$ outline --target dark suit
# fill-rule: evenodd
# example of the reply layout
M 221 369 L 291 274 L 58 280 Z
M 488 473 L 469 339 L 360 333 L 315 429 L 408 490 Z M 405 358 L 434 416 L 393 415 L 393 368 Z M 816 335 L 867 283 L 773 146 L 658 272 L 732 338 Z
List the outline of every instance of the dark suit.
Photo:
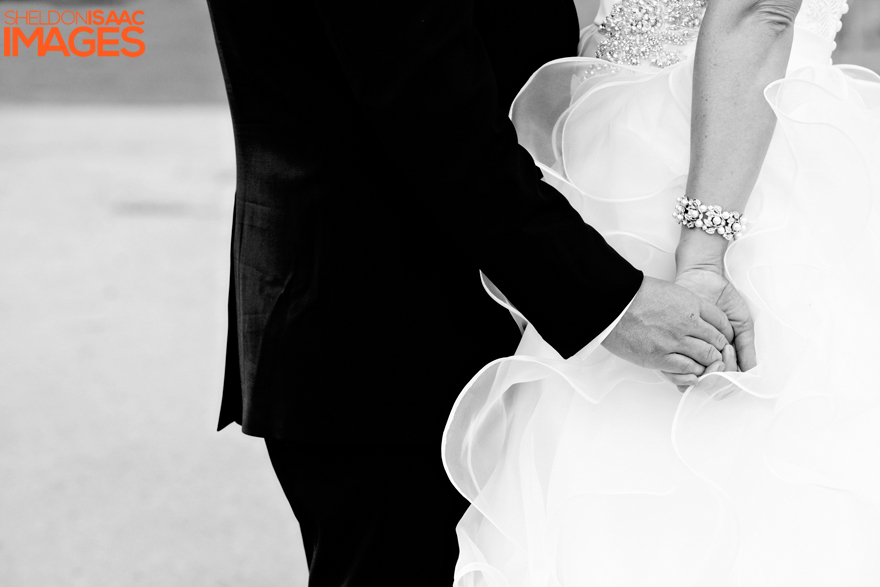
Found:
M 570 0 L 513 0 L 472 3 L 452 0 L 250 2 L 246 4 L 209 0 L 235 128 L 237 183 L 233 229 L 227 367 L 219 427 L 238 421 L 246 434 L 267 437 L 276 470 L 282 457 L 277 446 L 308 442 L 345 445 L 391 442 L 433 447 L 425 461 L 438 468 L 439 440 L 451 404 L 465 383 L 485 362 L 514 352 L 519 333 L 509 314 L 489 299 L 478 281 L 481 269 L 562 355 L 570 356 L 599 334 L 623 309 L 641 284 L 641 274 L 615 253 L 541 177 L 506 116 L 512 98 L 533 71 L 548 60 L 576 53 L 577 18 Z M 439 571 L 448 585 L 452 568 Z

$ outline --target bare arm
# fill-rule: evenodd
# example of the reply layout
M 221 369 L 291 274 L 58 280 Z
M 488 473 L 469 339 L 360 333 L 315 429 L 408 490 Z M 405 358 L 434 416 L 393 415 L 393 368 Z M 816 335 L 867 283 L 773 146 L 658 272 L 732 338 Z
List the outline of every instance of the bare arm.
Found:
M 691 138 L 691 157 L 687 190 L 688 196 L 730 211 L 743 211 L 756 182 L 776 124 L 775 115 L 764 98 L 763 91 L 769 83 L 784 77 L 792 45 L 794 23 L 802 0 L 710 0 L 700 32 L 695 60 Z M 699 230 L 683 228 L 676 255 L 677 273 L 676 284 L 683 286 L 724 311 L 735 333 L 734 344 L 721 352 L 725 370 L 749 370 L 757 364 L 754 342 L 754 326 L 745 301 L 724 276 L 723 259 L 729 241 Z M 674 376 L 673 381 L 683 385 L 685 378 Z
M 743 210 L 755 184 L 770 142 L 776 121 L 775 116 L 763 95 L 765 86 L 784 76 L 792 45 L 794 21 L 800 8 L 801 0 L 709 0 L 699 37 L 695 60 L 691 141 L 691 157 L 687 191 L 689 197 L 730 210 Z M 719 269 L 728 244 L 726 240 L 702 231 L 683 228 L 677 259 L 680 270 L 695 266 L 710 266 Z

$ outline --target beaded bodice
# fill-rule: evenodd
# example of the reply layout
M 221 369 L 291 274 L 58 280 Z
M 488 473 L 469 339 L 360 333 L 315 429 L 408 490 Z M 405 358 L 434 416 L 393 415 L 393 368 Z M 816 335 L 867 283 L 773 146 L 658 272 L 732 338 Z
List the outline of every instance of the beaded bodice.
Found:
M 686 45 L 696 39 L 707 0 L 619 0 L 611 6 L 599 27 L 599 31 L 604 37 L 597 48 L 596 57 L 612 62 L 637 66 L 644 62 L 657 67 L 664 67 L 682 60 L 682 53 L 674 47 Z
M 602 38 L 594 56 L 611 62 L 632 65 L 650 65 L 656 67 L 664 67 L 676 63 L 684 58 L 683 48 L 696 40 L 707 2 L 722 0 L 603 0 L 597 23 Z M 804 0 L 795 25 L 831 41 L 841 27 L 841 15 L 847 11 L 846 0 Z
M 831 41 L 842 28 L 841 16 L 849 10 L 846 0 L 804 0 L 799 14 L 796 21 L 797 25 Z

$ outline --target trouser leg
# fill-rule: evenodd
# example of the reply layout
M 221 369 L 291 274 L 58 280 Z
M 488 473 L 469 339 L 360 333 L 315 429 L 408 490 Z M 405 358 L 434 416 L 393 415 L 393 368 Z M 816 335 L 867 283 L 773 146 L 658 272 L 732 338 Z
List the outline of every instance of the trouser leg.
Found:
M 436 443 L 410 444 L 314 444 L 266 440 L 269 455 L 285 494 L 300 525 L 309 568 L 309 587 L 412 586 L 450 586 L 458 553 L 454 528 L 468 504 L 455 490 L 445 476 Z

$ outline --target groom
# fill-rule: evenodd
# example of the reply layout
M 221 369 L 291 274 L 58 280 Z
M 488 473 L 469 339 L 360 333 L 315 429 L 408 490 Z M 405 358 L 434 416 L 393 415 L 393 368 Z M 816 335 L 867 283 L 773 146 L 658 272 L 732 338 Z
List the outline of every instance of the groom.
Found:
M 450 585 L 457 552 L 454 528 L 467 505 L 447 481 L 440 460 L 439 438 L 456 394 L 485 363 L 514 352 L 520 334 L 509 314 L 486 295 L 478 278 L 481 269 L 563 357 L 571 356 L 608 328 L 627 309 L 604 343 L 608 349 L 647 367 L 700 375 L 733 335 L 721 311 L 676 286 L 648 278 L 624 261 L 541 177 L 506 116 L 509 104 L 531 73 L 546 61 L 576 53 L 578 26 L 572 0 L 450 0 L 250 2 L 208 0 L 234 123 L 237 163 L 226 373 L 219 427 L 238 421 L 246 434 L 265 437 L 270 459 L 301 528 L 310 570 L 309 586 Z

